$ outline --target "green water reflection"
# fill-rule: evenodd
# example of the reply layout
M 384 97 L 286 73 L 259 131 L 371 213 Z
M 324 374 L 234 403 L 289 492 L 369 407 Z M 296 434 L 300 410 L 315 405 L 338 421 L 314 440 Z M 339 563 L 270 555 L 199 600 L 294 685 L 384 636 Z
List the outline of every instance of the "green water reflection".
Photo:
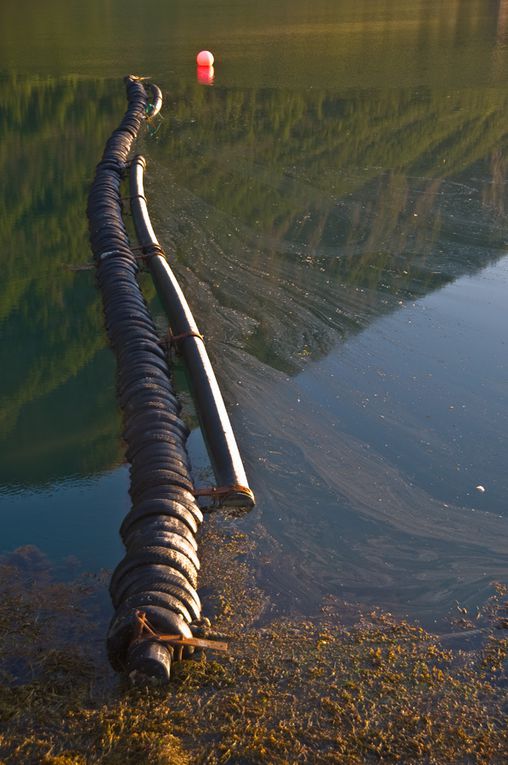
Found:
M 368 333 L 384 316 L 394 319 L 391 341 L 403 365 L 409 352 L 397 333 L 400 307 L 435 293 L 465 276 L 481 279 L 481 271 L 506 253 L 507 94 L 505 2 L 332 2 L 294 3 L 162 2 L 53 2 L 0 7 L 0 233 L 3 268 L 0 289 L 0 504 L 7 528 L 5 548 L 31 541 L 29 531 L 13 521 L 24 507 L 35 527 L 43 504 L 32 495 L 71 477 L 83 492 L 84 481 L 117 468 L 123 459 L 114 393 L 114 366 L 103 331 L 101 309 L 92 272 L 70 270 L 89 261 L 85 213 L 87 190 L 104 142 L 126 106 L 120 77 L 128 71 L 151 73 L 164 89 L 166 106 L 156 133 L 140 143 L 149 160 L 148 188 L 155 222 L 209 342 L 260 501 L 250 526 L 261 522 L 290 561 L 304 546 L 309 567 L 284 586 L 312 599 L 350 574 L 347 593 L 369 597 L 381 565 L 372 553 L 370 539 L 388 538 L 399 551 L 395 590 L 411 570 L 411 551 L 421 546 L 445 553 L 457 528 L 453 520 L 437 540 L 407 512 L 411 504 L 426 512 L 425 500 L 411 495 L 394 503 L 398 515 L 376 517 L 366 499 L 330 477 L 326 489 L 311 472 L 324 448 L 337 449 L 336 464 L 355 459 L 354 438 L 381 455 L 383 434 L 368 416 L 356 417 L 354 379 L 364 376 L 375 391 L 375 374 L 365 361 Z M 444 480 L 426 479 L 417 454 L 408 448 L 406 460 L 384 453 L 385 473 L 393 482 L 415 480 L 431 501 L 442 500 Z M 508 564 L 493 540 L 502 533 L 485 523 L 485 540 L 471 525 L 460 544 L 470 545 L 475 535 L 481 550 L 475 565 L 496 576 L 505 573 Z M 487 380 L 493 393 L 479 438 L 487 440 L 495 415 L 506 416 L 506 398 L 491 372 L 476 369 L 476 392 Z M 347 348 L 352 372 L 337 409 L 330 409 L 338 385 L 321 374 Z M 192 59 L 198 47 L 211 47 L 218 53 L 214 87 L 198 85 Z M 444 606 L 460 586 L 449 572 L 457 557 L 435 585 L 422 586 L 420 601 L 433 602 L 432 587 L 441 589 Z M 126 473 L 108 489 L 108 503 L 125 508 Z M 295 416 L 288 400 L 300 384 L 311 400 L 303 414 Z M 318 424 L 324 404 L 341 431 L 336 443 Z M 497 467 L 491 513 L 499 516 L 506 481 Z M 63 517 L 48 498 L 41 528 Z M 379 464 L 364 463 L 362 481 L 381 480 Z M 83 542 L 83 559 L 110 566 L 107 547 L 95 558 Z M 467 505 L 455 483 L 445 489 L 459 507 Z M 266 441 L 271 424 L 262 410 L 267 401 L 274 413 L 271 443 Z M 363 552 L 354 563 L 348 551 L 355 545 Z M 489 324 L 490 340 L 498 342 L 497 329 Z M 341 574 L 326 578 L 330 564 Z M 484 592 L 477 579 L 467 587 Z M 60 549 L 73 543 L 70 531 Z M 402 424 L 402 409 L 391 413 Z M 468 316 L 467 297 L 459 309 Z M 112 521 L 104 533 L 115 535 Z M 269 571 L 277 579 L 277 563 Z
M 122 94 L 102 82 L 73 79 L 31 79 L 11 77 L 0 81 L 2 116 L 0 129 L 1 195 L 2 214 L 0 228 L 3 245 L 3 277 L 0 287 L 0 317 L 3 341 L 0 347 L 0 433 L 2 453 L 0 483 L 39 484 L 65 476 L 102 470 L 119 455 L 114 439 L 118 427 L 110 378 L 114 369 L 108 354 L 97 353 L 105 346 L 100 303 L 90 274 L 70 271 L 68 266 L 84 264 L 90 259 L 83 205 L 90 177 L 105 134 L 123 106 Z
M 246 328 L 249 351 L 288 372 L 298 369 L 300 352 L 312 357 L 325 353 L 337 340 L 362 327 L 378 315 L 397 306 L 399 300 L 420 296 L 500 256 L 505 244 L 504 203 L 506 125 L 504 120 L 508 99 L 496 91 L 437 92 L 397 90 L 328 92 L 256 91 L 190 88 L 172 101 L 170 114 L 151 149 L 159 192 L 160 228 L 176 239 L 183 261 L 205 278 L 219 303 L 249 314 L 251 320 Z M 276 341 L 283 328 L 283 347 Z M 477 178 L 468 177 L 472 167 Z
M 20 72 L 61 74 L 76 73 L 100 76 L 123 76 L 126 70 L 147 72 L 166 82 L 191 81 L 195 77 L 191 63 L 198 48 L 214 47 L 217 75 L 226 86 L 313 87 L 390 87 L 427 85 L 432 88 L 490 86 L 503 83 L 505 77 L 507 18 L 506 0 L 352 0 L 281 0 L 275 4 L 269 0 L 196 0 L 190 9 L 187 0 L 147 0 L 142 5 L 134 0 L 89 0 L 86 5 L 78 0 L 48 0 L 43 5 L 35 0 L 28 0 L 22 4 L 3 3 L 0 9 L 0 67 Z

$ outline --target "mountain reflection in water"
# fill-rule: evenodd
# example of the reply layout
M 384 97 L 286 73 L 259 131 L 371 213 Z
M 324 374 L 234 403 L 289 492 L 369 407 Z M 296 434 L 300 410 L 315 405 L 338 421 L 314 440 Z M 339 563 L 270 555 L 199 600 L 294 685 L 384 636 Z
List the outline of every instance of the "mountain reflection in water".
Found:
M 507 412 L 500 324 L 492 311 L 503 306 L 494 284 L 506 282 L 506 115 L 508 98 L 502 89 L 377 88 L 303 89 L 256 87 L 203 87 L 183 80 L 166 93 L 166 114 L 155 137 L 139 146 L 149 157 L 147 183 L 155 226 L 174 263 L 214 359 L 258 499 L 257 511 L 237 525 L 264 533 L 267 552 L 258 576 L 280 595 L 281 606 L 311 611 L 326 592 L 377 602 L 430 618 L 456 599 L 480 602 L 493 578 L 507 576 L 506 519 L 502 517 L 507 488 L 500 439 Z M 105 139 L 125 108 L 120 83 L 76 77 L 11 77 L 1 79 L 1 233 L 4 243 L 4 278 L 0 284 L 1 366 L 0 393 L 1 506 L 9 528 L 10 492 L 44 490 L 69 477 L 96 476 L 115 469 L 123 459 L 114 396 L 114 370 L 102 328 L 101 309 L 91 272 L 70 271 L 90 260 L 84 214 L 88 184 Z M 443 404 L 454 407 L 460 392 L 460 404 L 477 410 L 459 425 L 469 446 L 456 443 Z M 475 300 L 486 322 L 470 351 L 483 359 L 482 369 L 468 357 L 467 333 L 475 331 L 471 307 Z M 455 467 L 458 462 L 471 466 L 475 443 L 481 444 L 483 474 L 465 482 Z M 489 485 L 483 502 L 474 492 L 474 484 L 483 481 Z M 53 523 L 50 500 L 43 525 Z M 466 355 L 447 363 L 459 347 Z
M 393 93 L 300 94 L 223 92 L 216 88 L 197 118 L 192 98 L 175 100 L 170 120 L 161 129 L 149 173 L 158 231 L 176 254 L 176 266 L 205 331 L 247 452 L 260 506 L 250 522 L 267 528 L 274 537 L 273 563 L 258 572 L 270 587 L 280 587 L 281 599 L 306 610 L 330 589 L 350 597 L 370 597 L 376 588 L 383 603 L 431 617 L 455 599 L 482 599 L 492 579 L 506 575 L 506 518 L 500 518 L 506 489 L 497 412 L 506 420 L 506 396 L 500 392 L 496 375 L 505 373 L 497 315 L 503 304 L 502 292 L 482 290 L 482 270 L 504 255 L 506 244 L 504 193 L 506 166 L 500 148 L 506 141 L 504 98 L 471 92 L 457 94 Z M 491 346 L 485 369 L 471 363 L 441 368 L 434 354 L 452 355 L 459 341 L 468 357 L 468 297 L 462 301 L 461 287 L 434 300 L 434 313 L 449 326 L 431 327 L 431 317 L 406 338 L 404 324 L 417 326 L 419 313 L 426 310 L 425 298 L 466 275 L 478 277 L 476 296 L 489 319 L 483 328 Z M 473 474 L 465 485 L 459 469 L 462 447 L 443 419 L 429 428 L 427 420 L 441 404 L 439 392 L 445 385 L 450 409 L 471 406 L 463 430 L 485 446 L 490 495 L 478 506 Z M 363 395 L 387 400 L 385 377 L 400 378 L 388 422 L 380 410 L 369 416 L 361 402 Z M 479 418 L 478 388 L 490 386 L 492 396 Z M 447 305 L 449 293 L 463 302 L 456 317 Z M 460 386 L 464 372 L 474 372 L 469 391 Z M 410 381 L 418 375 L 423 382 L 412 400 Z M 226 121 L 235 139 L 222 147 Z M 495 278 L 507 283 L 506 267 Z

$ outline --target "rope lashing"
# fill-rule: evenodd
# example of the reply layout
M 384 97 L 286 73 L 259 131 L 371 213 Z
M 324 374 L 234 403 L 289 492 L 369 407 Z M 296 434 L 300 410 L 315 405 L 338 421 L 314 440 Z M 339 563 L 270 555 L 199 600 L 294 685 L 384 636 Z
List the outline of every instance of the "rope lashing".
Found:
M 167 259 L 165 252 L 161 246 L 157 244 L 151 244 L 141 245 L 133 249 L 141 250 L 146 258 L 152 257 L 154 255 L 159 255 Z
M 137 198 L 142 199 L 147 203 L 147 199 L 145 195 L 141 194 L 132 194 L 134 195 L 124 196 L 121 197 L 121 201 L 129 201 L 129 202 L 133 199 Z M 133 247 L 131 248 L 133 249 L 137 249 L 139 248 Z
M 204 487 L 194 490 L 193 495 L 196 497 L 210 497 L 213 499 L 224 499 L 235 494 L 242 494 L 250 498 L 254 501 L 254 495 L 250 488 L 242 485 L 234 485 L 219 487 Z
M 204 336 L 200 333 L 196 331 L 190 331 L 175 335 L 168 333 L 167 339 L 170 347 L 177 347 L 181 342 L 187 338 L 195 337 L 199 339 L 204 342 Z
M 171 356 L 173 351 L 176 355 L 180 355 L 180 343 L 187 338 L 194 337 L 201 340 L 204 344 L 204 336 L 197 331 L 191 331 L 173 335 L 169 329 L 167 333 L 161 340 L 160 345 L 169 356 Z
M 194 637 L 190 638 L 179 634 L 163 634 L 156 631 L 147 619 L 146 614 L 142 611 L 138 610 L 135 614 L 137 622 L 136 629 L 136 633 L 133 642 L 148 639 L 155 640 L 159 642 L 167 644 L 173 647 L 178 647 L 191 646 L 197 648 L 215 650 L 225 652 L 229 650 L 228 643 L 221 641 Z

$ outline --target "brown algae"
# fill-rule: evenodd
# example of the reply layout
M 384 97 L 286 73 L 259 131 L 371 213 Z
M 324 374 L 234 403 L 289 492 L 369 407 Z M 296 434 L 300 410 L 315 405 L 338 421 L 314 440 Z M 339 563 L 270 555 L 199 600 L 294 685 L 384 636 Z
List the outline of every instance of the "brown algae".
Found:
M 340 621 L 342 609 L 330 599 L 315 619 L 267 618 L 271 603 L 256 584 L 251 564 L 256 548 L 249 537 L 210 523 L 201 542 L 203 561 L 202 584 L 208 594 L 208 610 L 214 608 L 214 628 L 230 638 L 230 655 L 212 655 L 176 665 L 174 682 L 167 688 L 130 688 L 115 679 L 103 653 L 105 622 L 100 606 L 106 582 L 88 577 L 65 584 L 54 581 L 49 570 L 30 575 L 17 559 L 5 559 L 0 567 L 0 648 L 1 652 L 0 723 L 0 763 L 42 763 L 46 765 L 132 764 L 163 765 L 246 763 L 440 763 L 505 763 L 508 759 L 506 659 L 508 654 L 506 588 L 499 586 L 491 602 L 488 620 L 481 622 L 482 646 L 469 650 L 445 647 L 440 639 L 418 626 L 377 611 L 346 624 Z

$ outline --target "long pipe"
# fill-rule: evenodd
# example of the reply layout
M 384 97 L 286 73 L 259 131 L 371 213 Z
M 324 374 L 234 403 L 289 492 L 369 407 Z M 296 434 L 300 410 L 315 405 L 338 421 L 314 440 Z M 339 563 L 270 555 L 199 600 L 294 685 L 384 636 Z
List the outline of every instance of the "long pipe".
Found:
M 254 504 L 254 496 L 249 486 L 243 464 L 220 390 L 201 335 L 185 297 L 157 239 L 150 220 L 144 191 L 143 176 L 146 163 L 142 156 L 135 156 L 130 165 L 130 185 L 131 211 L 138 240 L 144 254 L 159 296 L 168 317 L 173 337 L 178 346 L 187 368 L 191 388 L 201 426 L 218 486 L 210 491 L 218 505 L 251 509 Z

